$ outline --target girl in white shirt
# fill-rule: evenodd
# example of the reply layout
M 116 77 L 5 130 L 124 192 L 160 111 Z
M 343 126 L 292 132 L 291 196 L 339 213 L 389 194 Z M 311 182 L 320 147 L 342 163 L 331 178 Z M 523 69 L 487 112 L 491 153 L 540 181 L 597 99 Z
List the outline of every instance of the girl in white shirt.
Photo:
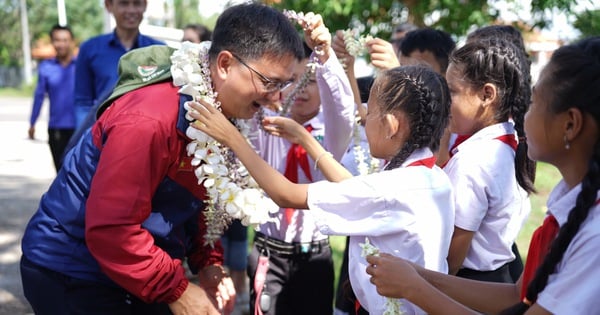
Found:
M 525 118 L 525 129 L 527 134 L 528 154 L 532 159 L 549 163 L 557 167 L 564 179 L 550 193 L 548 204 L 548 215 L 543 225 L 533 235 L 546 235 L 551 245 L 542 246 L 541 238 L 533 237 L 524 273 L 516 284 L 501 284 L 467 280 L 427 270 L 387 254 L 383 254 L 379 257 L 369 256 L 367 272 L 381 294 L 392 297 L 405 298 L 418 305 L 430 314 L 597 314 L 600 307 L 600 301 L 597 297 L 600 292 L 600 270 L 597 266 L 600 256 L 600 91 L 600 37 L 596 36 L 571 45 L 564 46 L 555 51 L 533 90 L 531 106 Z M 546 234 L 548 226 L 553 220 L 557 235 Z M 534 252 L 541 255 L 532 258 Z
M 330 182 L 324 181 L 307 184 L 293 184 L 262 160 L 228 121 L 210 105 L 190 104 L 197 111 L 190 114 L 199 121 L 194 126 L 231 148 L 264 190 L 279 206 L 312 210 L 322 234 L 350 235 L 350 260 L 349 273 L 353 289 L 361 305 L 372 314 L 384 314 L 386 299 L 378 294 L 365 273 L 366 261 L 361 256 L 360 244 L 368 237 L 371 244 L 386 252 L 390 252 L 432 270 L 447 272 L 446 256 L 452 231 L 454 215 L 450 182 L 442 170 L 436 166 L 433 151 L 437 150 L 440 137 L 448 121 L 450 99 L 445 80 L 430 69 L 420 66 L 408 66 L 385 71 L 379 75 L 371 91 L 365 128 L 372 155 L 390 161 L 383 171 L 369 175 L 353 177 L 299 125 L 291 120 L 281 117 L 264 118 L 265 128 L 303 146 Z M 401 306 L 405 314 L 424 314 L 420 309 L 407 302 Z
M 453 185 L 456 211 L 455 228 L 448 256 L 450 273 L 470 279 L 498 282 L 513 282 L 509 272 L 508 263 L 515 259 L 511 247 L 530 211 L 529 193 L 533 192 L 534 163 L 526 157 L 526 144 L 523 140 L 523 118 L 528 105 L 521 101 L 524 75 L 517 48 L 508 41 L 489 39 L 470 42 L 452 53 L 446 75 L 452 99 L 450 129 L 455 134 L 471 136 L 455 148 L 450 159 L 444 168 Z

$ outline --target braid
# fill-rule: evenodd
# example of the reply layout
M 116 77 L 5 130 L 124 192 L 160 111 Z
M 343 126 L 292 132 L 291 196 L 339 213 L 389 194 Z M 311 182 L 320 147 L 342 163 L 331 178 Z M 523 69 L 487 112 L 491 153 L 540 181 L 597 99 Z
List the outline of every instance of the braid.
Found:
M 577 197 L 575 206 L 569 213 L 568 220 L 561 228 L 548 253 L 536 271 L 535 276 L 527 287 L 526 298 L 533 303 L 537 300 L 539 293 L 543 291 L 547 284 L 549 276 L 554 273 L 557 265 L 562 259 L 566 250 L 595 204 L 597 199 L 598 190 L 600 190 L 600 142 L 596 142 L 593 153 L 588 165 L 589 169 L 582 181 L 581 186 L 581 191 Z M 516 314 L 523 314 L 527 310 L 529 306 L 521 302 L 500 313 L 503 315 Z
M 575 44 L 564 46 L 555 51 L 550 62 L 545 68 L 545 86 L 553 92 L 548 106 L 551 113 L 561 113 L 573 107 L 577 108 L 594 119 L 597 125 L 600 125 L 600 91 L 595 89 L 600 81 L 600 37 L 592 37 Z M 540 292 L 544 290 L 548 282 L 549 276 L 555 272 L 557 264 L 563 259 L 564 253 L 595 205 L 600 187 L 600 140 L 596 139 L 588 164 L 588 169 L 581 183 L 581 191 L 577 197 L 575 205 L 570 211 L 567 221 L 561 228 L 548 253 L 538 268 L 534 277 L 526 289 L 526 298 L 532 302 L 536 301 Z M 529 306 L 521 302 L 505 310 L 500 314 L 522 314 L 526 312 Z
M 512 118 L 514 122 L 515 129 L 519 138 L 525 139 L 524 124 L 524 116 L 528 108 L 531 96 L 528 85 L 531 79 L 530 75 L 525 74 L 529 67 L 523 52 L 510 42 L 502 39 L 490 38 L 484 38 L 467 44 L 456 51 L 451 57 L 451 61 L 460 66 L 465 77 L 473 87 L 480 88 L 487 83 L 493 83 L 497 89 L 499 104 L 494 119 L 499 122 L 505 122 Z M 515 154 L 515 173 L 517 181 L 522 188 L 529 193 L 535 191 L 533 183 L 535 172 L 535 163 L 527 157 L 527 146 L 524 141 L 520 141 Z
M 387 170 L 399 167 L 415 150 L 426 147 L 434 151 L 439 147 L 439 142 L 449 117 L 449 107 L 450 101 L 447 85 L 442 77 L 429 69 L 421 66 L 407 66 L 394 69 L 388 71 L 388 79 L 385 83 L 378 97 L 380 102 L 384 107 L 385 112 L 392 112 L 400 109 L 408 116 L 410 135 L 398 152 L 390 161 L 386 167 Z M 402 71 L 404 75 L 392 78 L 393 73 Z

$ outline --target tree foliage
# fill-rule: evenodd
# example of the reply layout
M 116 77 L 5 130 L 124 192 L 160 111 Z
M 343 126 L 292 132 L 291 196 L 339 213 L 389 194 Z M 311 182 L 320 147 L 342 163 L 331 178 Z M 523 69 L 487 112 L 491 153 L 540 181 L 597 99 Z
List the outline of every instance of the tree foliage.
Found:
M 464 35 L 474 27 L 494 23 L 501 14 L 493 4 L 499 2 L 495 0 L 380 0 L 367 1 L 361 0 L 335 0 L 331 1 L 309 0 L 263 0 L 263 3 L 279 8 L 305 12 L 315 12 L 321 14 L 330 30 L 356 28 L 362 33 L 367 33 L 388 39 L 393 26 L 406 21 L 421 27 L 425 26 L 444 30 L 458 38 Z M 573 5 L 578 0 L 532 0 L 531 5 L 531 11 L 533 18 L 531 26 L 547 26 L 550 21 L 545 11 L 556 8 L 568 13 L 572 12 Z M 506 0 L 507 3 L 516 4 L 519 0 Z
M 596 36 L 600 35 L 600 10 L 588 10 L 576 15 L 576 20 L 573 26 L 578 29 L 581 33 L 581 37 L 586 37 L 595 35 Z
M 21 64 L 23 59 L 20 10 L 19 0 L 0 0 L 0 34 L 0 65 L 17 65 Z M 101 33 L 102 30 L 104 9 L 102 1 L 78 0 L 65 1 L 67 16 L 67 24 L 69 24 L 73 31 L 77 41 L 82 41 L 90 37 Z M 36 40 L 44 37 L 48 37 L 48 32 L 54 24 L 58 24 L 58 13 L 56 5 L 56 0 L 26 0 L 29 31 L 32 46 Z

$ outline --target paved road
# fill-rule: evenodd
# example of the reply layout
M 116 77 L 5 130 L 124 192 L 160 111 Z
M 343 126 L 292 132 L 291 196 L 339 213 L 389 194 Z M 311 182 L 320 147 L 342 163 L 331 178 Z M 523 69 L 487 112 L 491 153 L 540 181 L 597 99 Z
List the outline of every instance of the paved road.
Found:
M 19 272 L 20 242 L 24 227 L 36 208 L 40 197 L 44 193 L 54 176 L 55 172 L 47 142 L 47 104 L 44 108 L 36 126 L 36 140 L 28 140 L 27 134 L 29 115 L 31 104 L 31 98 L 16 98 L 0 97 L 0 315 L 13 315 L 32 314 L 31 309 L 23 296 Z

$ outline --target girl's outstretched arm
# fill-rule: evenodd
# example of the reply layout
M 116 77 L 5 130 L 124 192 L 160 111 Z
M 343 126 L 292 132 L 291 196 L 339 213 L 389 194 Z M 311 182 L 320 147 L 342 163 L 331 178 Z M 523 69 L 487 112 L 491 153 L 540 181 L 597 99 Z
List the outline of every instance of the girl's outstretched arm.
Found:
M 196 111 L 190 111 L 189 115 L 197 120 L 191 126 L 209 135 L 219 142 L 231 148 L 259 185 L 277 205 L 284 208 L 307 209 L 307 191 L 308 185 L 304 184 L 296 184 L 291 182 L 280 173 L 274 169 L 261 158 L 237 129 L 222 113 L 213 106 L 205 101 L 201 100 L 197 102 L 190 102 L 190 107 Z
M 387 254 L 382 254 L 378 256 L 368 256 L 366 261 L 370 264 L 365 271 L 371 276 L 371 281 L 377 288 L 378 293 L 385 296 L 397 298 L 404 298 L 419 306 L 429 314 L 479 314 L 472 311 L 474 310 L 488 314 L 497 314 L 501 311 L 519 302 L 519 290 L 520 284 L 511 284 L 484 282 L 461 278 L 429 270 L 411 263 L 403 259 Z M 528 311 L 537 313 L 541 308 L 535 305 Z
M 282 137 L 293 143 L 298 143 L 303 147 L 315 162 L 315 167 L 319 168 L 327 180 L 334 182 L 338 182 L 353 176 L 346 168 L 333 158 L 331 154 L 324 149 L 321 145 L 305 128 L 295 121 L 289 118 L 273 116 L 271 117 L 265 117 L 263 121 L 264 129 L 274 135 Z

